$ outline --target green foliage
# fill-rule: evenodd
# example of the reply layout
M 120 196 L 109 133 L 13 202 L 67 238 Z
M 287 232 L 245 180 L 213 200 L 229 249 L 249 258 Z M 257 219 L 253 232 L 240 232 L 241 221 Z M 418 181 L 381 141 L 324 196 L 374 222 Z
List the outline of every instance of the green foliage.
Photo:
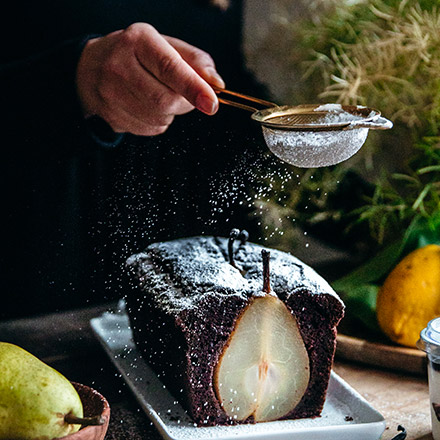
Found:
M 424 218 L 429 222 L 434 222 L 440 215 L 440 137 L 429 137 L 421 140 L 416 146 L 419 151 L 409 165 L 409 173 L 394 173 L 389 180 L 384 175 L 376 185 L 374 195 L 370 198 L 366 198 L 366 204 L 354 212 L 358 222 L 367 221 L 370 226 L 371 235 L 380 243 L 384 242 L 386 238 L 395 238 L 401 236 L 412 221 L 417 218 Z
M 387 275 L 402 258 L 414 250 L 429 244 L 435 244 L 440 245 L 440 212 L 432 217 L 424 217 L 420 215 L 415 217 L 402 238 L 384 248 L 371 259 L 350 273 L 332 283 L 332 287 L 341 295 L 346 303 L 348 313 L 360 320 L 371 330 L 377 330 L 376 311 L 376 300 L 379 289 Z
M 366 328 L 370 331 L 379 334 L 381 331 L 376 318 L 376 303 L 379 286 L 371 284 L 364 284 L 360 285 L 357 285 L 343 294 L 344 302 L 346 306 L 347 313 L 358 320 L 363 323 Z
M 293 31 L 299 47 L 290 48 L 298 53 L 292 60 L 297 63 L 300 57 L 304 63 L 306 81 L 302 82 L 307 88 L 312 84 L 311 94 L 346 104 L 361 104 L 379 108 L 395 121 L 400 121 L 409 126 L 437 133 L 439 128 L 440 80 L 438 73 L 440 69 L 440 14 L 434 1 L 422 1 L 374 0 L 352 3 L 342 1 L 331 11 L 321 15 L 321 19 L 304 23 Z M 284 25 L 286 33 L 292 32 L 288 25 Z
M 369 137 L 369 148 L 363 148 L 358 156 L 363 156 L 366 170 L 377 171 L 368 177 L 372 186 L 353 181 L 348 170 L 352 162 L 325 169 L 303 171 L 299 185 L 294 181 L 284 184 L 284 215 L 294 219 L 308 230 L 324 231 L 326 238 L 335 237 L 340 241 L 350 231 L 366 226 L 370 244 L 360 249 L 365 251 L 364 263 L 353 271 L 331 284 L 346 302 L 348 312 L 374 332 L 378 329 L 375 313 L 377 293 L 386 276 L 401 259 L 414 249 L 430 244 L 440 244 L 440 8 L 437 0 L 303 0 L 306 13 L 301 21 L 289 17 L 288 0 L 280 0 L 284 8 L 280 10 L 278 23 L 262 50 L 283 60 L 284 69 L 294 75 L 287 102 L 316 102 L 317 95 L 322 101 L 364 105 L 378 109 L 395 124 L 392 131 Z M 388 163 L 378 165 L 377 155 L 389 150 Z M 339 235 L 324 226 L 330 224 L 340 224 L 342 228 Z M 349 193 L 340 187 L 348 180 Z M 356 171 L 363 173 L 358 161 Z M 355 188 L 363 190 L 356 194 Z
M 299 22 L 289 15 L 289 1 L 285 0 L 281 2 L 278 22 L 262 49 L 272 56 L 282 58 L 285 70 L 303 77 L 302 81 L 292 81 L 290 102 L 296 102 L 299 98 L 305 102 L 316 101 L 316 95 L 323 100 L 351 104 L 361 104 L 380 109 L 385 116 L 393 120 L 395 126 L 389 134 L 370 136 L 370 149 L 364 147 L 359 155 L 364 155 L 366 168 L 375 169 L 374 192 L 361 195 L 359 204 L 351 209 L 335 208 L 331 205 L 333 188 L 330 182 L 340 181 L 348 165 L 343 164 L 324 171 L 315 171 L 312 185 L 304 172 L 300 187 L 293 183 L 285 185 L 284 191 L 292 193 L 284 210 L 289 215 L 308 225 L 331 219 L 349 219 L 351 223 L 346 229 L 355 228 L 364 223 L 369 225 L 371 239 L 382 246 L 401 237 L 416 218 L 434 219 L 440 212 L 440 13 L 437 0 L 360 0 L 356 1 L 324 0 L 303 1 L 306 16 Z M 377 164 L 371 146 L 377 154 L 389 150 L 394 159 L 385 164 Z M 307 212 L 303 209 L 305 199 L 308 207 Z M 405 145 L 411 152 L 405 154 Z

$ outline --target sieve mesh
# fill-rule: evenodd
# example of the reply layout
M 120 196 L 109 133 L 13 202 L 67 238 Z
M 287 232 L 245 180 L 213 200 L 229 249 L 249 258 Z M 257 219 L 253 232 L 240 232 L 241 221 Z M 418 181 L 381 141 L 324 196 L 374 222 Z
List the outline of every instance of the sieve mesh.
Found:
M 293 126 L 298 125 L 315 125 L 319 126 L 338 123 L 350 123 L 357 120 L 366 119 L 362 116 L 342 111 L 340 112 L 320 112 L 296 114 L 289 114 L 267 118 L 264 122 L 274 124 L 289 125 Z
M 377 129 L 384 130 L 393 127 L 392 122 L 382 117 L 380 111 L 362 106 L 342 105 L 338 103 L 291 106 L 281 106 L 256 98 L 223 89 L 214 88 L 217 93 L 239 98 L 247 104 L 219 97 L 220 102 L 252 112 L 251 118 L 261 124 L 265 140 L 270 150 L 283 161 L 301 167 L 317 167 L 333 165 L 347 159 L 358 151 L 365 141 L 369 129 Z M 254 108 L 255 103 L 265 107 L 261 111 Z

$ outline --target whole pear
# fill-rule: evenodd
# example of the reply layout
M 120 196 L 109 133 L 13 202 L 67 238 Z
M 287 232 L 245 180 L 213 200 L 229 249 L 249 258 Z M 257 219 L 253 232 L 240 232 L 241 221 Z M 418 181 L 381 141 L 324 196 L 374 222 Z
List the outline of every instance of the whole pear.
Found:
M 79 430 L 80 425 L 65 423 L 64 416 L 70 413 L 78 417 L 83 417 L 82 404 L 78 394 L 70 382 L 61 374 L 25 350 L 10 343 L 0 342 L 0 439 L 17 440 L 47 440 L 65 436 Z

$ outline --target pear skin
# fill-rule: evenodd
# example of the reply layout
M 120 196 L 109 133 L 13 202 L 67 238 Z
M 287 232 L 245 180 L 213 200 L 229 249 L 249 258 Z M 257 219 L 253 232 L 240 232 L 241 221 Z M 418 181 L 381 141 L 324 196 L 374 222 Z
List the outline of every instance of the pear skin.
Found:
M 17 440 L 46 440 L 62 437 L 75 432 L 79 430 L 81 426 L 77 424 L 69 424 L 64 421 L 65 415 L 70 413 L 78 417 L 83 417 L 82 403 L 78 394 L 70 382 L 61 374 L 25 350 L 10 343 L 0 342 L 0 439 Z

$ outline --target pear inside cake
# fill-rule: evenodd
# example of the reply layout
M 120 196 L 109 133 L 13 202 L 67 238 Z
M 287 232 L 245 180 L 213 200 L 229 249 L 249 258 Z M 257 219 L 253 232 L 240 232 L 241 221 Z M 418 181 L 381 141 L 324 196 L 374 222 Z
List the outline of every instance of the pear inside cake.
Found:
M 273 249 L 268 250 L 256 244 L 243 241 L 234 250 L 232 232 L 229 239 L 205 236 L 187 238 L 152 244 L 144 252 L 131 256 L 127 263 L 131 275 L 126 298 L 131 329 L 137 347 L 163 383 L 188 412 L 197 426 L 229 425 L 270 421 L 281 419 L 295 419 L 320 416 L 324 405 L 335 348 L 337 325 L 344 313 L 344 305 L 328 283 L 311 268 L 290 254 Z
M 268 295 L 261 297 L 255 297 L 241 314 L 220 358 L 214 373 L 215 392 L 226 414 L 236 421 L 242 421 L 252 417 L 255 422 L 277 420 L 290 413 L 299 403 L 307 389 L 310 377 L 309 357 L 298 327 L 297 322 L 284 303 L 275 296 Z

